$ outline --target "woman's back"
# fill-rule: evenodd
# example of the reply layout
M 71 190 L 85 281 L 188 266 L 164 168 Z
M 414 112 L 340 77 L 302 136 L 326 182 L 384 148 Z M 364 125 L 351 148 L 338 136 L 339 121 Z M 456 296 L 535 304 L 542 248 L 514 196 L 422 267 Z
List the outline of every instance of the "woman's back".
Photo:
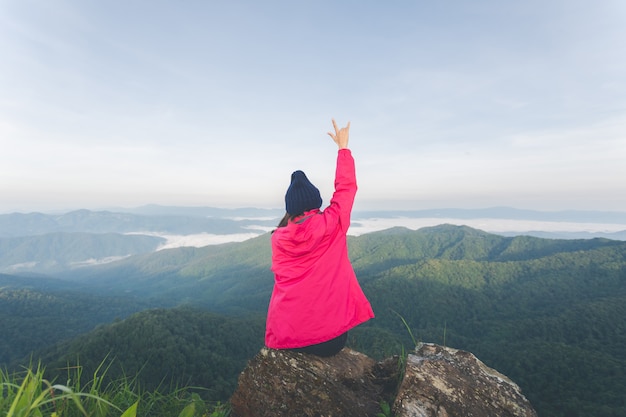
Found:
M 337 337 L 374 316 L 372 309 L 361 289 L 348 257 L 347 238 L 351 211 L 357 188 L 353 156 L 348 148 L 339 146 L 335 179 L 335 190 L 329 206 L 322 212 L 317 207 L 307 211 L 288 222 L 286 226 L 277 228 L 272 235 L 272 270 L 275 275 L 275 284 L 268 311 L 266 334 L 266 346 L 277 349 L 296 348 L 318 344 Z

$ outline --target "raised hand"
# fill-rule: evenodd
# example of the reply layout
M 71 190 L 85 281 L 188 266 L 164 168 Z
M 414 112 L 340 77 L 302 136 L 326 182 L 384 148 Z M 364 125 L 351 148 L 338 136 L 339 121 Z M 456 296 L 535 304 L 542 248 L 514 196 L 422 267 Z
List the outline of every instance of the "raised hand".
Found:
M 348 148 L 350 122 L 348 121 L 347 125 L 340 129 L 337 126 L 336 121 L 332 118 L 333 128 L 334 126 L 335 133 L 328 132 L 328 134 L 338 146 L 340 150 L 341 149 Z

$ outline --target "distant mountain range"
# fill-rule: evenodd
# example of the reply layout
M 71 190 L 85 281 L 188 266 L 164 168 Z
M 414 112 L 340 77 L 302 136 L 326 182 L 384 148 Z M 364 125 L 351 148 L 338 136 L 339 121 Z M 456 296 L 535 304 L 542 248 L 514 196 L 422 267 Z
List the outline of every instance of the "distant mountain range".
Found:
M 150 253 L 158 250 L 183 246 L 196 247 L 232 241 L 241 241 L 264 234 L 275 227 L 283 212 L 277 209 L 240 208 L 228 209 L 205 207 L 177 207 L 151 205 L 132 209 L 113 209 L 109 211 L 78 210 L 59 214 L 29 213 L 0 214 L 0 272 L 15 274 L 36 273 L 55 274 L 94 264 L 108 263 L 128 256 Z M 440 209 L 405 211 L 363 211 L 353 213 L 350 234 L 359 235 L 398 226 L 414 229 L 446 223 L 465 225 L 505 236 L 527 235 L 546 238 L 571 239 L 602 237 L 617 240 L 626 240 L 626 212 L 609 212 L 575 211 L 544 212 L 506 208 L 487 208 L 483 209 Z
M 240 233 L 248 230 L 259 224 L 269 226 L 268 219 L 251 220 L 247 218 L 239 218 L 250 211 L 235 210 L 226 212 L 218 209 L 207 209 L 203 212 L 198 209 L 163 209 L 163 213 L 159 213 L 154 209 L 145 208 L 148 213 L 140 214 L 125 212 L 78 210 L 62 214 L 24 213 L 0 214 L 0 237 L 30 236 L 61 232 L 72 233 L 80 232 L 87 233 L 143 233 L 182 234 L 180 235 L 202 233 L 225 234 Z M 259 216 L 267 217 L 268 213 L 263 210 L 255 210 Z M 179 212 L 187 214 L 174 214 L 174 211 Z
M 62 213 L 48 214 L 35 212 L 31 213 L 20 213 L 0 214 L 0 237 L 9 237 L 35 235 L 57 232 L 123 233 L 138 232 L 154 232 L 180 234 L 210 233 L 221 234 L 237 233 L 249 230 L 259 225 L 263 228 L 274 226 L 284 213 L 281 209 L 242 208 L 230 209 L 207 207 L 184 207 L 149 205 L 130 209 L 122 208 L 98 211 L 92 211 L 84 209 Z M 415 210 L 393 210 L 355 211 L 352 217 L 355 223 L 367 219 L 397 219 L 416 218 L 469 220 L 474 219 L 490 219 L 543 222 L 605 224 L 623 225 L 626 231 L 626 212 L 602 211 L 543 211 L 523 210 L 505 207 L 494 207 L 481 209 L 458 209 L 450 208 Z

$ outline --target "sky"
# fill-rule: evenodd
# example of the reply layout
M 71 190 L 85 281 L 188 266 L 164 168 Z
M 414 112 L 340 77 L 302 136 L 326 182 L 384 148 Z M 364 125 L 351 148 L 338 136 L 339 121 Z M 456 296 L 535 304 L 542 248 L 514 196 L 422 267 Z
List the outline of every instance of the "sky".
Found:
M 0 213 L 162 205 L 281 208 L 291 172 L 301 168 L 320 189 L 326 205 L 331 198 L 337 147 L 327 134 L 333 117 L 342 127 L 350 120 L 350 147 L 356 160 L 359 189 L 354 209 L 479 208 L 501 206 L 540 210 L 626 210 L 626 4 L 623 0 L 433 1 L 318 1 L 0 0 Z

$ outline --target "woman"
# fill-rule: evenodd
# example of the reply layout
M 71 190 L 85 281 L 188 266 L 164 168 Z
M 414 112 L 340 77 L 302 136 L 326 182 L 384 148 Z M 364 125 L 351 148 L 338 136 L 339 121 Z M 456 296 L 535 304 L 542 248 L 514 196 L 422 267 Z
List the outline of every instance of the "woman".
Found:
M 291 177 L 291 183 L 285 195 L 286 215 L 272 235 L 272 270 L 275 275 L 275 283 L 268 310 L 265 340 L 266 347 L 277 349 L 293 349 L 322 356 L 331 356 L 337 353 L 345 346 L 348 330 L 374 317 L 372 309 L 361 289 L 349 260 L 346 235 L 350 224 L 350 216 L 357 189 L 354 160 L 348 147 L 350 122 L 340 130 L 333 119 L 334 133 L 328 133 L 339 148 L 338 153 L 335 180 L 335 190 L 329 206 L 324 211 L 320 210 L 322 201 L 319 190 L 311 183 L 302 171 L 295 171 Z

